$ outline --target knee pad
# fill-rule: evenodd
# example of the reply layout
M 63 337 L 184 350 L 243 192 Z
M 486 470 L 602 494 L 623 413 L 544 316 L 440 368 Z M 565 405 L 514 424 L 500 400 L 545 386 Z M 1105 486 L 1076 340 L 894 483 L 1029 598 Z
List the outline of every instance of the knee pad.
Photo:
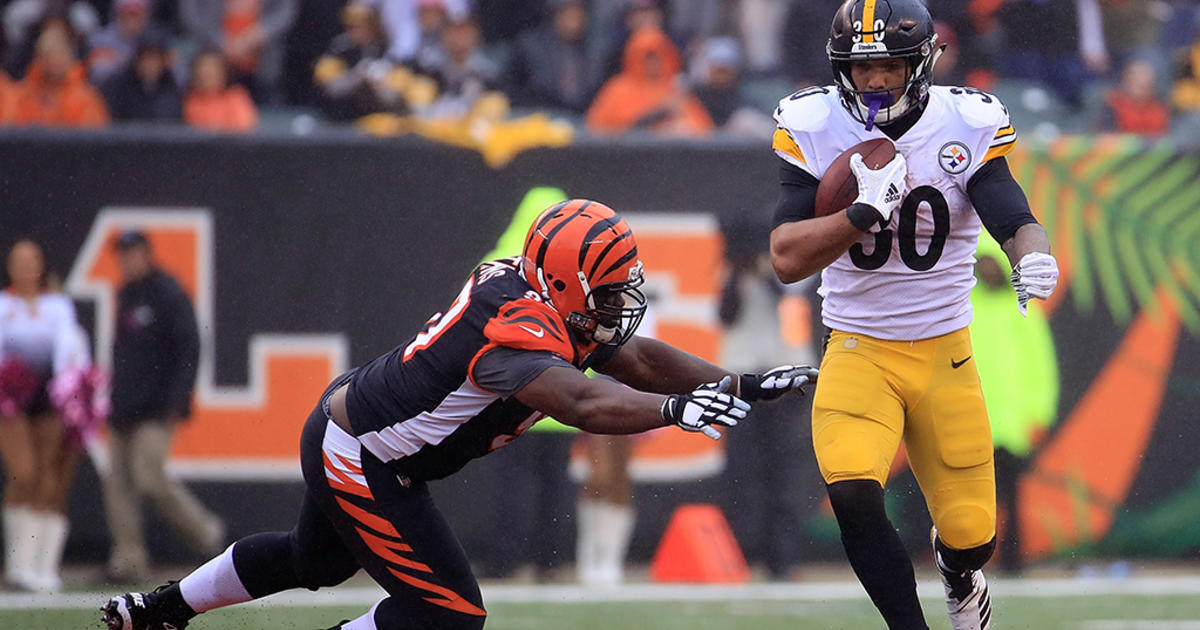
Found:
M 977 548 L 995 539 L 995 522 L 994 511 L 981 504 L 968 501 L 962 501 L 942 511 L 935 518 L 935 525 L 938 531 L 938 537 L 948 548 L 961 550 Z
M 993 554 L 996 546 L 996 537 L 981 545 L 966 549 L 957 549 L 947 546 L 942 540 L 940 529 L 937 538 L 934 543 L 937 552 L 946 568 L 958 573 L 977 570 L 983 567 Z

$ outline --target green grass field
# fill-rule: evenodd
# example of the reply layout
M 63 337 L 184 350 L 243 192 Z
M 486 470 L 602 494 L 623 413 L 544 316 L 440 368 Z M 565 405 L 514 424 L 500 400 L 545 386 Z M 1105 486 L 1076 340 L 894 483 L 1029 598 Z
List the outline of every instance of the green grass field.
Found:
M 649 629 L 712 630 L 786 630 L 807 629 L 878 630 L 884 626 L 865 597 L 854 597 L 853 585 L 796 586 L 774 584 L 743 587 L 658 587 L 633 585 L 610 591 L 590 592 L 574 587 L 484 587 L 485 597 L 500 600 L 488 602 L 490 630 L 554 629 L 571 630 Z M 1016 594 L 994 597 L 996 629 L 1077 630 L 1200 630 L 1200 580 L 1191 578 L 1162 585 L 1158 582 L 1103 580 L 1094 582 L 1095 588 L 1064 580 L 1071 588 L 1062 589 L 1057 584 L 1009 582 Z M 317 605 L 293 605 L 298 601 L 323 598 L 301 592 L 263 603 L 210 612 L 195 620 L 189 630 L 315 630 L 364 613 L 375 593 L 354 588 L 353 603 L 337 603 L 348 598 L 328 597 Z M 0 628 L 31 630 L 76 630 L 101 628 L 98 610 L 88 607 L 93 600 L 98 607 L 104 596 L 77 593 L 64 597 L 64 608 L 48 607 L 44 598 L 27 598 L 30 608 L 21 608 L 21 597 L 6 595 L 0 599 Z M 932 629 L 945 630 L 949 627 L 933 584 L 925 584 L 921 592 Z M 790 590 L 797 591 L 794 598 L 787 597 Z M 1005 590 L 1001 584 L 993 592 Z

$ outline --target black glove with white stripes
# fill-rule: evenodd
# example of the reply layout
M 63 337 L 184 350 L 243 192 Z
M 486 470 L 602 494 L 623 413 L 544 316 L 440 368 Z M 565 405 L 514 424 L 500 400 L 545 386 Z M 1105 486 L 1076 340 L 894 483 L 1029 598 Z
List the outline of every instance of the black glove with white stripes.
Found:
M 816 381 L 819 372 L 817 368 L 804 365 L 799 366 L 785 365 L 771 369 L 761 374 L 744 374 L 739 377 L 738 396 L 744 400 L 751 402 L 774 400 L 791 391 L 796 391 L 804 395 L 802 387 Z
M 701 432 L 709 438 L 716 440 L 721 438 L 721 434 L 713 425 L 729 427 L 736 426 L 739 420 L 745 418 L 750 408 L 750 404 L 726 392 L 732 384 L 732 377 L 727 376 L 713 388 L 703 386 L 687 394 L 669 396 L 664 402 L 660 410 L 665 423 L 675 425 L 686 431 L 693 432 Z

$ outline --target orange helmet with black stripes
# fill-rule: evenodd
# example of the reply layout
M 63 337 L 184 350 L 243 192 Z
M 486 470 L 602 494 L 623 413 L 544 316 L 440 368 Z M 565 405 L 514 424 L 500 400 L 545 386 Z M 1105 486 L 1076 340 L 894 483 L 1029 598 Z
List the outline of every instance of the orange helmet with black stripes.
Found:
M 526 279 L 559 314 L 570 329 L 588 343 L 619 345 L 631 338 L 646 310 L 646 298 L 638 287 L 643 283 L 643 270 L 633 232 L 617 213 L 602 203 L 581 199 L 574 199 L 552 206 L 541 213 L 530 228 L 523 250 L 522 271 Z

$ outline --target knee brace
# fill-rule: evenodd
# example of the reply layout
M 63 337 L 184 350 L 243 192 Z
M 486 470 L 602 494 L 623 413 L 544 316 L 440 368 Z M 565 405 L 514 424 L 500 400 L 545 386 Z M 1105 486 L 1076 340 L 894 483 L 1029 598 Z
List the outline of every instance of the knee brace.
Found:
M 963 573 L 981 569 L 991 557 L 996 547 L 996 540 L 994 536 L 991 540 L 981 545 L 965 549 L 955 549 L 948 546 L 942 541 L 940 529 L 937 538 L 934 543 L 937 552 L 946 568 L 956 573 Z

